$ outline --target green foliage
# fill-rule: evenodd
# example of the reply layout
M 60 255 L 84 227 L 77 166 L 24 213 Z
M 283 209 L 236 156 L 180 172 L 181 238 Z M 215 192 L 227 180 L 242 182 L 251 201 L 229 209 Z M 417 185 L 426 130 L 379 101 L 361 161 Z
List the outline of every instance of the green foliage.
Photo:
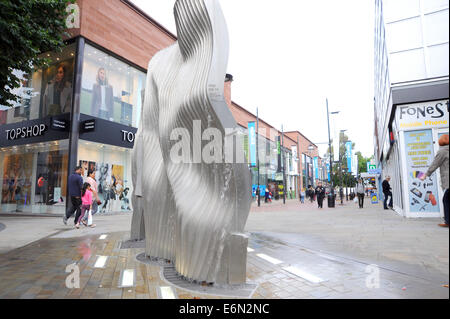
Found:
M 64 44 L 63 39 L 66 27 L 66 21 L 68 14 L 65 10 L 69 4 L 75 2 L 74 0 L 0 0 L 0 105 L 12 106 L 7 100 L 17 101 L 18 97 L 12 94 L 9 90 L 20 87 L 20 80 L 12 73 L 14 69 L 22 71 L 26 73 L 31 73 L 34 68 L 39 68 L 49 62 L 45 59 L 38 56 L 47 51 L 60 51 Z
M 374 159 L 374 156 L 372 156 L 369 158 L 364 157 L 361 153 L 362 152 L 356 152 L 355 154 L 357 155 L 358 159 L 358 172 L 361 173 L 367 172 L 367 163 Z

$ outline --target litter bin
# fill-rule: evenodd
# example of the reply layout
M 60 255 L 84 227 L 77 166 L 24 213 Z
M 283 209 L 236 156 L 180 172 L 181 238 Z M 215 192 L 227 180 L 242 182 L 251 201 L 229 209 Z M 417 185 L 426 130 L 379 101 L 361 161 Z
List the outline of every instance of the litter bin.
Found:
M 335 204 L 336 194 L 332 195 L 333 194 L 329 194 L 328 197 L 328 207 L 330 208 L 334 208 L 335 206 Z

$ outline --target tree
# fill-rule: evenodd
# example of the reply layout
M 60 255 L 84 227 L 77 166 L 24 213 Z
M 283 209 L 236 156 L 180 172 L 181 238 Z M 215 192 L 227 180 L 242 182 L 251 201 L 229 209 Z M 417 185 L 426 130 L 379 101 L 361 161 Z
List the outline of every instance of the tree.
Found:
M 333 185 L 338 186 L 344 186 L 353 187 L 353 184 L 355 184 L 355 180 L 351 173 L 348 173 L 347 161 L 346 152 L 346 144 L 349 140 L 348 136 L 344 133 L 340 133 L 339 154 L 339 159 L 334 159 L 333 170 L 333 175 L 332 177 L 333 181 Z M 352 146 L 353 150 L 355 148 L 355 144 L 353 141 Z M 334 152 L 333 146 L 331 146 L 331 152 Z M 330 148 L 328 148 L 328 155 L 330 151 Z M 345 170 L 345 172 L 342 171 Z
M 367 172 L 367 163 L 371 161 L 374 157 L 375 156 L 372 156 L 369 158 L 364 157 L 361 153 L 362 152 L 356 152 L 355 154 L 357 155 L 358 159 L 358 172 L 360 173 Z
M 47 51 L 60 51 L 64 45 L 63 38 L 66 28 L 66 20 L 69 13 L 65 11 L 69 4 L 74 2 L 74 0 L 0 0 L 0 41 L 1 45 L 0 58 L 0 105 L 12 106 L 12 102 L 17 102 L 19 97 L 12 93 L 11 90 L 20 87 L 20 80 L 12 71 L 18 70 L 31 74 L 34 68 L 39 68 L 48 63 L 47 59 L 38 56 Z

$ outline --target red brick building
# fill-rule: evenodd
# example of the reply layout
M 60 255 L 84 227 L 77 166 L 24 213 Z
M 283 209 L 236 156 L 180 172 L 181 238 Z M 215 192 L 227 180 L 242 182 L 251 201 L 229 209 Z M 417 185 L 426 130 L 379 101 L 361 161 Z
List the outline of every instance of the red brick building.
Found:
M 23 86 L 17 93 L 27 92 L 14 108 L 0 107 L 0 130 L 9 133 L 0 135 L 0 178 L 5 186 L 12 179 L 21 184 L 19 188 L 1 187 L 2 200 L 0 212 L 21 211 L 40 214 L 64 213 L 68 201 L 67 190 L 67 177 L 78 164 L 84 167 L 84 177 L 92 170 L 97 170 L 103 211 L 125 211 L 131 209 L 129 202 L 110 199 L 111 185 L 115 185 L 113 191 L 128 200 L 132 192 L 131 173 L 131 151 L 139 120 L 148 63 L 157 52 L 176 42 L 176 37 L 128 0 L 77 0 L 72 16 L 74 27 L 68 30 L 67 45 L 62 52 L 48 52 L 44 54 L 53 61 L 47 66 L 30 74 L 22 74 Z M 286 176 L 286 190 L 292 189 L 295 196 L 306 183 L 314 183 L 312 159 L 319 156 L 317 146 L 299 132 L 287 132 L 282 139 L 283 166 L 277 156 L 277 139 L 282 133 L 263 119 L 259 119 L 260 160 L 259 185 L 283 185 L 282 166 Z M 248 133 L 248 122 L 257 122 L 256 115 L 232 101 L 232 77 L 228 75 L 224 84 L 226 101 L 237 123 L 244 133 Z M 53 94 L 57 81 L 65 86 L 60 95 Z M 253 184 L 258 184 L 257 171 L 252 167 Z M 18 138 L 18 133 L 24 130 L 28 132 L 24 138 Z M 299 148 L 302 155 L 299 159 L 296 153 Z M 62 79 L 57 80 L 57 74 L 62 74 Z M 19 197 L 15 192 L 20 188 L 21 192 Z M 314 151 L 307 150 L 310 145 Z

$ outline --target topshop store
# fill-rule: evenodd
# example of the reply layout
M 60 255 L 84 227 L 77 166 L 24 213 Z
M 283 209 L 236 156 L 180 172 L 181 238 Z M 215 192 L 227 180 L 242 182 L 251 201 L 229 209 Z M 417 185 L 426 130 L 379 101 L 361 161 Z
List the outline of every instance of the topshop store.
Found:
M 83 177 L 94 171 L 101 203 L 98 211 L 105 212 L 131 211 L 131 195 L 132 191 L 131 172 L 131 152 L 139 121 L 146 79 L 145 70 L 128 62 L 82 37 L 78 37 L 66 45 L 62 52 L 50 52 L 43 55 L 52 62 L 30 74 L 17 73 L 21 79 L 22 85 L 15 93 L 21 97 L 12 107 L 0 106 L 0 192 L 1 196 L 0 213 L 55 214 L 63 214 L 67 207 L 67 178 L 77 165 L 83 166 Z

